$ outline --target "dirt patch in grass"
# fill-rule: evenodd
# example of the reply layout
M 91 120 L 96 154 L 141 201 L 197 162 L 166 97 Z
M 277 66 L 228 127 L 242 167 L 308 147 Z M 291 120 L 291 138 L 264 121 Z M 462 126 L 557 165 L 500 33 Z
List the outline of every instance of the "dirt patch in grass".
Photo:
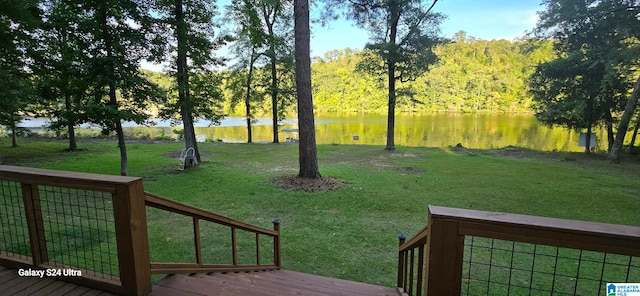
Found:
M 425 170 L 421 168 L 413 167 L 403 167 L 401 168 L 400 169 L 401 173 L 406 174 L 421 174 L 425 173 Z
M 458 145 L 458 146 L 449 146 L 450 151 L 463 154 L 468 154 L 472 156 L 479 155 L 483 155 L 497 157 L 502 157 L 518 159 L 542 159 L 564 161 L 574 161 L 578 160 L 585 161 L 606 161 L 606 154 L 593 152 L 595 153 L 587 154 L 580 152 L 550 151 L 540 151 L 514 146 L 507 146 L 503 148 L 493 149 L 470 149 Z
M 402 152 L 395 152 L 390 155 L 393 157 L 418 157 L 418 155 L 412 153 Z
M 508 146 L 500 149 L 492 149 L 476 151 L 474 152 L 481 154 L 494 156 L 501 157 L 507 157 L 520 159 L 538 157 L 544 156 L 543 152 L 531 150 L 529 149 L 512 146 Z
M 281 189 L 293 191 L 318 192 L 335 190 L 343 187 L 347 185 L 347 181 L 331 177 L 324 177 L 316 179 L 302 178 L 298 177 L 295 175 L 281 175 L 271 179 L 271 182 L 277 187 Z

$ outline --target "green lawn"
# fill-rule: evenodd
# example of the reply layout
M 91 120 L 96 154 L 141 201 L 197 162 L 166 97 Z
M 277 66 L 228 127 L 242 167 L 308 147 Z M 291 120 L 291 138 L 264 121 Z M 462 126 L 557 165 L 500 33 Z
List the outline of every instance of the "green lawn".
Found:
M 269 179 L 282 174 L 295 174 L 297 170 L 297 146 L 293 144 L 244 144 L 202 143 L 200 147 L 204 161 L 200 167 L 188 172 L 179 172 L 176 155 L 182 147 L 179 143 L 137 143 L 128 145 L 130 175 L 143 177 L 147 191 L 210 210 L 220 214 L 268 228 L 274 218 L 281 219 L 283 266 L 287 269 L 390 286 L 394 286 L 397 262 L 397 234 L 402 233 L 412 236 L 426 224 L 428 204 L 433 205 L 640 226 L 640 160 L 631 158 L 618 165 L 608 163 L 600 156 L 585 157 L 581 154 L 563 153 L 513 152 L 523 157 L 509 157 L 510 152 L 480 151 L 474 153 L 456 152 L 447 149 L 400 147 L 394 152 L 385 151 L 382 146 L 324 145 L 318 147 L 321 174 L 347 180 L 350 184 L 335 191 L 315 193 L 284 191 L 273 186 Z M 7 164 L 96 173 L 119 174 L 119 153 L 115 142 L 79 142 L 80 152 L 65 152 L 66 142 L 21 140 L 19 148 L 9 148 L 9 139 L 0 139 L 0 162 Z M 188 247 L 176 246 L 190 240 L 181 230 L 191 227 L 187 218 L 179 226 L 180 218 L 159 219 L 154 217 L 159 226 L 151 226 L 152 259 L 159 261 L 168 258 L 193 258 Z M 153 244 L 170 244 L 176 245 L 174 250 L 154 248 Z M 209 247 L 212 253 L 218 252 L 213 240 Z M 168 228 L 174 231 L 174 237 L 165 233 Z

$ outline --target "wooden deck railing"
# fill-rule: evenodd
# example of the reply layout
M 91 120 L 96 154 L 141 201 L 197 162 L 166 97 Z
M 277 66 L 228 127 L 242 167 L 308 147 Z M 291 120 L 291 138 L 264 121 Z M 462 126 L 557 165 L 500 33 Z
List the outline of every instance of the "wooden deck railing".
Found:
M 579 258 L 568 258 L 577 262 L 577 271 L 574 277 L 569 277 L 574 289 L 561 295 L 574 295 L 581 280 L 580 262 L 583 258 L 583 250 L 605 254 L 602 262 L 597 262 L 602 269 L 594 272 L 605 272 L 607 254 L 615 254 L 629 257 L 621 264 L 613 264 L 623 275 L 616 279 L 620 282 L 630 281 L 635 282 L 640 281 L 640 238 L 640 227 L 618 225 L 499 213 L 476 211 L 429 206 L 428 225 L 406 243 L 404 237 L 400 238 L 398 273 L 398 288 L 410 295 L 462 295 L 463 265 L 475 264 L 464 258 L 471 255 L 470 250 L 466 251 L 465 238 L 474 237 L 502 240 L 513 244 L 520 243 L 556 247 L 555 257 L 536 253 L 534 246 L 532 253 L 524 253 L 535 257 L 549 256 L 557 265 L 560 257 L 560 248 L 579 251 Z M 595 295 L 604 295 L 603 274 L 591 280 L 599 283 L 592 286 L 599 291 L 588 290 Z M 514 264 L 512 255 L 510 264 L 498 267 L 509 271 L 509 281 L 498 285 L 506 285 L 503 290 L 509 292 Z M 529 289 L 544 290 L 548 294 L 556 292 L 554 287 L 543 288 L 533 287 L 533 274 L 529 280 Z M 539 273 L 552 278 L 551 285 L 560 286 L 555 277 L 558 268 L 553 266 L 553 274 Z M 491 267 L 499 256 L 489 255 L 488 263 L 483 263 L 491 275 Z M 474 281 L 474 273 L 470 267 L 464 282 Z M 482 283 L 488 287 L 481 294 L 490 294 L 491 279 Z M 489 254 L 497 248 L 493 243 L 485 248 Z M 519 252 L 514 248 L 499 251 Z M 535 266 L 531 266 L 531 272 L 536 274 Z M 464 294 L 473 294 L 467 290 Z
M 0 261 L 0 265 L 20 269 L 36 269 L 48 271 L 46 276 L 80 284 L 122 295 L 148 295 L 151 291 L 151 276 L 149 270 L 149 254 L 142 180 L 138 178 L 67 172 L 0 165 Z
M 279 221 L 274 221 L 274 230 L 262 228 L 231 219 L 145 192 L 141 178 L 79 173 L 0 165 L 0 265 L 12 268 L 42 270 L 46 271 L 45 277 L 63 280 L 95 288 L 120 295 L 149 295 L 152 289 L 151 273 L 171 273 L 262 270 L 279 269 L 281 265 Z M 196 263 L 152 263 L 150 259 L 147 208 L 154 208 L 192 218 L 196 259 Z M 204 264 L 200 230 L 202 220 L 229 227 L 231 231 L 232 264 Z M 236 231 L 250 232 L 255 235 L 255 264 L 239 264 L 236 237 Z M 260 238 L 266 236 L 273 240 L 273 253 L 271 263 L 262 263 Z
M 259 227 L 225 217 L 194 207 L 158 196 L 150 193 L 145 193 L 146 206 L 186 216 L 192 218 L 192 222 L 194 237 L 194 250 L 196 261 L 195 263 L 151 263 L 151 273 L 169 274 L 182 273 L 213 272 L 228 272 L 241 271 L 270 270 L 279 269 L 281 265 L 280 246 L 279 220 L 274 220 L 274 229 L 272 230 Z M 230 227 L 230 235 L 232 254 L 232 264 L 206 264 L 203 259 L 201 240 L 201 225 L 200 221 L 208 221 L 220 225 Z M 242 230 L 255 234 L 255 264 L 239 264 L 238 257 L 238 251 L 236 234 L 237 230 Z M 266 264 L 261 263 L 260 236 L 269 236 L 273 241 L 273 262 Z
M 410 241 L 406 242 L 406 238 L 403 234 L 399 236 L 399 253 L 398 268 L 397 287 L 402 288 L 402 291 L 410 295 L 418 295 L 422 295 L 423 284 L 422 284 L 424 268 L 424 258 L 427 235 L 427 227 L 425 227 L 413 237 Z M 416 256 L 416 249 L 418 253 Z M 414 286 L 415 288 L 415 294 L 414 293 Z

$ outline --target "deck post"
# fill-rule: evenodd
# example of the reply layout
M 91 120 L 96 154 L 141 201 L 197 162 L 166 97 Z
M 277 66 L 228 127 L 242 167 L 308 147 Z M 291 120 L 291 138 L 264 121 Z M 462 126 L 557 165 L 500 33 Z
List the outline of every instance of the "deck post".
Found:
M 425 295 L 430 296 L 455 296 L 460 295 L 461 291 L 462 268 L 464 248 L 464 235 L 459 235 L 459 221 L 450 219 L 442 218 L 433 215 L 430 210 L 428 221 L 427 252 L 427 260 L 425 276 Z
M 282 264 L 281 259 L 280 238 L 280 225 L 281 221 L 280 219 L 277 219 L 273 220 L 274 230 L 278 233 L 277 236 L 274 236 L 274 264 L 279 268 L 277 269 L 281 268 Z
M 120 278 L 124 294 L 133 296 L 146 295 L 150 294 L 152 289 L 150 266 L 150 258 L 147 232 L 145 199 L 142 179 L 138 179 L 128 184 L 120 185 L 116 186 L 113 198 L 113 203 L 118 254 Z
M 404 253 L 403 251 L 399 251 L 398 258 L 398 266 L 397 283 L 397 287 L 403 287 L 404 279 Z M 403 233 L 398 236 L 399 242 L 399 247 L 403 245 L 406 239 L 406 237 Z
M 42 209 L 40 203 L 40 197 L 37 185 L 21 183 L 21 187 L 24 206 L 29 234 L 31 251 L 33 263 L 34 266 L 39 266 L 44 263 L 48 263 L 48 253 L 46 243 L 46 239 L 44 231 L 44 226 L 42 213 Z

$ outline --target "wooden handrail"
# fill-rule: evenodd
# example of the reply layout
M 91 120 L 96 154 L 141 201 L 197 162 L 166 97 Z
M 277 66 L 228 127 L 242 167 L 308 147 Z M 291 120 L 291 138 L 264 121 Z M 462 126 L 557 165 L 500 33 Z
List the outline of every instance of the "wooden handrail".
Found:
M 640 227 L 629 226 L 512 214 L 479 211 L 430 206 L 427 226 L 406 242 L 402 239 L 399 247 L 398 288 L 409 295 L 460 295 L 465 236 L 481 237 L 516 242 L 592 251 L 636 257 L 640 257 Z M 414 249 L 418 249 L 418 260 L 416 284 L 416 294 L 413 293 L 413 283 Z
M 270 236 L 278 236 L 278 231 L 267 229 L 229 218 L 192 206 L 169 199 L 147 192 L 145 192 L 145 201 L 146 205 L 152 207 L 179 214 L 208 221 L 227 226 L 233 227 L 239 229 L 257 233 Z
M 36 168 L 0 165 L 0 180 L 11 181 L 22 183 L 28 183 L 42 185 L 49 185 L 59 187 L 79 189 L 107 192 L 114 192 L 115 186 L 120 185 L 126 186 L 141 181 L 141 178 L 135 177 L 120 176 L 97 174 L 52 170 Z
M 226 217 L 182 203 L 165 198 L 151 193 L 145 192 L 145 200 L 146 206 L 190 217 L 192 218 L 194 237 L 196 259 L 196 263 L 169 263 L 151 262 L 150 273 L 157 274 L 192 273 L 209 272 L 232 272 L 247 271 L 270 270 L 279 269 L 281 265 L 280 252 L 280 241 L 279 220 L 274 220 L 274 229 L 272 230 L 256 226 Z M 232 260 L 232 264 L 205 264 L 203 261 L 200 231 L 200 220 L 203 220 L 230 227 L 231 231 Z M 256 252 L 256 264 L 239 264 L 238 260 L 236 234 L 236 230 L 244 230 L 255 234 Z M 262 264 L 260 261 L 260 235 L 265 235 L 273 238 L 273 264 Z
M 433 219 L 458 221 L 459 225 L 458 235 L 466 235 L 493 238 L 518 242 L 547 245 L 632 256 L 640 256 L 640 227 L 561 219 L 524 215 L 490 212 L 467 210 L 433 206 L 429 206 L 430 215 Z

